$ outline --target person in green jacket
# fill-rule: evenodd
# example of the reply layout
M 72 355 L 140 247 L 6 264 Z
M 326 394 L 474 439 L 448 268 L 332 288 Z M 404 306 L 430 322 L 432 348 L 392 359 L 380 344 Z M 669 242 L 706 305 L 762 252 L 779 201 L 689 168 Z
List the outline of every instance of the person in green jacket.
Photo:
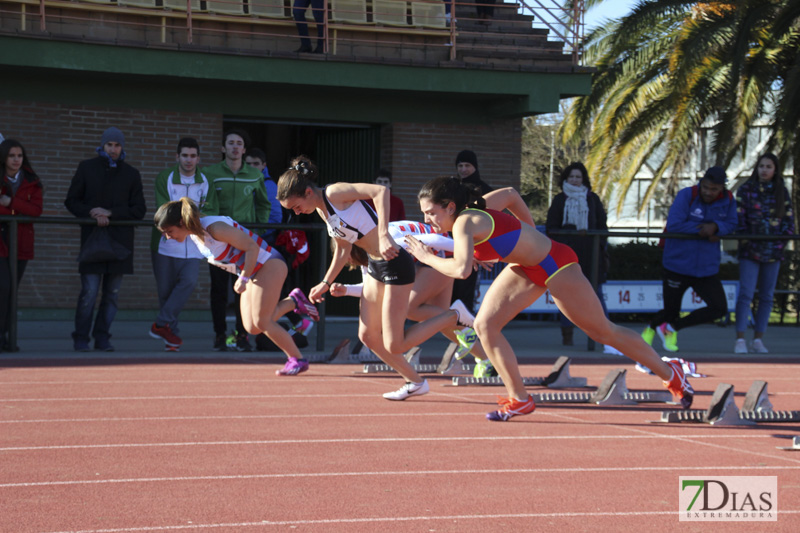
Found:
M 214 188 L 218 203 L 218 215 L 227 216 L 244 225 L 268 222 L 271 206 L 265 188 L 263 175 L 257 170 L 244 163 L 244 155 L 250 143 L 249 135 L 243 130 L 232 129 L 223 133 L 221 150 L 224 157 L 219 163 L 205 167 L 202 171 Z M 237 277 L 210 264 L 209 270 L 211 282 L 210 299 L 215 335 L 214 350 L 227 351 L 226 314 L 229 288 L 235 283 Z M 235 349 L 239 351 L 253 351 L 243 324 L 239 307 L 239 294 L 234 291 L 236 320 L 236 342 Z
M 179 352 L 182 341 L 179 335 L 178 316 L 194 290 L 198 277 L 200 264 L 205 258 L 192 241 L 178 242 L 164 237 L 161 232 L 154 228 L 151 240 L 151 259 L 157 288 L 159 303 L 159 311 L 149 331 L 150 336 L 164 340 L 166 352 Z M 185 137 L 178 142 L 176 156 L 177 163 L 158 174 L 155 181 L 155 197 L 157 206 L 186 197 L 191 198 L 205 215 L 217 215 L 218 205 L 215 188 L 198 169 L 200 147 L 195 138 Z

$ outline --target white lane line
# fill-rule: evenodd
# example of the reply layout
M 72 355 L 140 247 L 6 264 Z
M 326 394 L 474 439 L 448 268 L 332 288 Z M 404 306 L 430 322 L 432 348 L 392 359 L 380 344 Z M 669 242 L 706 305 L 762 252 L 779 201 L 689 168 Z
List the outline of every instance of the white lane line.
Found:
M 50 419 L 6 420 L 0 420 L 0 424 L 50 423 L 108 422 L 129 422 L 134 421 L 138 422 L 163 421 L 218 420 L 278 419 L 285 420 L 287 414 L 277 414 L 275 415 L 230 415 L 208 416 L 184 416 L 162 417 L 130 417 L 96 418 Z M 408 418 L 419 417 L 457 416 L 476 416 L 476 412 L 465 412 L 438 412 L 416 413 L 353 413 L 331 414 L 292 414 L 291 418 L 362 418 L 395 417 Z
M 679 511 L 621 511 L 619 512 L 572 512 L 501 514 L 459 515 L 443 516 L 439 515 L 399 517 L 377 517 L 282 521 L 274 521 L 266 520 L 255 522 L 221 523 L 211 524 L 197 524 L 124 528 L 60 531 L 51 533 L 130 533 L 142 531 L 171 531 L 185 529 L 262 527 L 273 526 L 322 525 L 402 522 L 457 520 L 483 520 L 553 518 L 637 517 L 674 515 L 677 521 Z M 800 514 L 800 509 L 793 509 L 789 510 L 779 509 L 778 514 Z
M 645 435 L 571 435 L 549 436 L 492 436 L 480 437 L 476 436 L 462 437 L 396 437 L 374 438 L 332 439 L 294 439 L 272 440 L 234 441 L 205 441 L 183 442 L 149 443 L 89 444 L 38 446 L 0 447 L 0 452 L 83 449 L 138 448 L 173 447 L 228 446 L 269 445 L 300 445 L 361 443 L 432 442 L 516 441 L 559 440 L 599 440 L 663 439 L 666 435 L 645 432 Z M 736 438 L 770 439 L 775 438 L 773 434 L 765 435 L 743 435 L 733 434 L 723 435 L 684 435 L 683 438 L 715 439 Z
M 309 478 L 392 476 L 415 476 L 507 474 L 576 473 L 650 472 L 667 471 L 671 472 L 694 471 L 762 471 L 785 470 L 800 470 L 800 466 L 787 466 L 783 465 L 769 466 L 693 466 L 677 465 L 675 466 L 647 467 L 546 468 L 494 469 L 466 470 L 383 471 L 301 473 L 273 474 L 252 474 L 139 478 L 105 479 L 32 482 L 2 483 L 0 488 L 38 487 L 109 484 L 210 481 L 264 479 Z

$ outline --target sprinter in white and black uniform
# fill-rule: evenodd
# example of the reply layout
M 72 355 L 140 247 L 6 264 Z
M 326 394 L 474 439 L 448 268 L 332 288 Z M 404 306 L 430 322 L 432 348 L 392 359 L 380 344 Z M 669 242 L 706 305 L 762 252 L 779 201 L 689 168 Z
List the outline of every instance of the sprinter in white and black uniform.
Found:
M 309 292 L 311 302 L 321 301 L 349 259 L 352 245 L 357 245 L 368 254 L 368 275 L 364 279 L 364 287 L 360 302 L 359 339 L 406 380 L 406 384 L 396 391 L 384 394 L 385 399 L 404 400 L 410 396 L 425 394 L 429 389 L 428 385 L 402 356 L 404 352 L 420 344 L 445 327 L 471 326 L 471 316 L 461 302 L 454 303 L 449 310 L 404 330 L 410 295 L 415 277 L 414 262 L 410 255 L 398 246 L 391 237 L 388 229 L 389 193 L 387 188 L 379 185 L 362 183 L 334 183 L 322 189 L 316 186 L 318 168 L 304 155 L 292 161 L 290 168 L 280 177 L 278 184 L 278 199 L 284 207 L 298 214 L 318 213 L 327 224 L 329 233 L 334 239 L 335 248 L 332 260 L 324 279 Z M 367 199 L 373 199 L 377 213 L 367 205 Z
M 299 289 L 294 289 L 288 298 L 279 301 L 280 293 L 287 274 L 286 262 L 280 253 L 269 245 L 256 234 L 226 216 L 201 216 L 197 206 L 188 198 L 184 197 L 179 200 L 168 202 L 159 207 L 154 217 L 155 225 L 167 238 L 182 242 L 189 236 L 210 263 L 239 275 L 233 289 L 241 295 L 240 305 L 243 324 L 248 333 L 256 335 L 262 332 L 287 354 L 288 360 L 284 368 L 276 371 L 277 375 L 295 375 L 308 369 L 308 363 L 302 356 L 289 333 L 276 322 L 279 318 L 292 311 L 316 321 L 319 317 L 317 310 L 306 298 Z

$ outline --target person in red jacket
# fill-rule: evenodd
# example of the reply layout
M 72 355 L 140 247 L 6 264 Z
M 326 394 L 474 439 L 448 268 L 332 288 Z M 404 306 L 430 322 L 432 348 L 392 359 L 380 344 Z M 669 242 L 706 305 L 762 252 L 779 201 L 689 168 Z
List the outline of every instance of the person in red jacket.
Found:
M 41 182 L 29 163 L 24 147 L 17 140 L 7 139 L 0 143 L 0 167 L 2 171 L 2 181 L 0 185 L 0 215 L 40 216 L 42 212 L 43 199 Z M 12 286 L 8 228 L 8 224 L 0 224 L 0 302 L 0 351 L 16 351 L 17 347 L 10 346 L 7 336 L 10 319 L 10 297 Z M 20 223 L 17 227 L 17 287 L 21 280 L 29 260 L 34 257 L 34 229 L 32 223 Z

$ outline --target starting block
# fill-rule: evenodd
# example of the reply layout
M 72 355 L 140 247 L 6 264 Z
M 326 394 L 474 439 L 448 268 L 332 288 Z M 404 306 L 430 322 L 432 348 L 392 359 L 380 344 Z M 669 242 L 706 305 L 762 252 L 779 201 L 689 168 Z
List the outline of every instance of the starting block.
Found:
M 776 447 L 779 449 L 791 451 L 800 451 L 800 436 L 796 436 L 794 437 L 793 438 L 793 443 L 791 447 Z
M 755 381 L 748 391 L 741 412 L 735 402 L 733 385 L 721 383 L 717 388 L 712 396 L 711 403 L 707 410 L 665 411 L 661 413 L 661 419 L 656 423 L 679 423 L 683 422 L 702 423 L 713 425 L 730 425 L 749 426 L 762 422 L 781 423 L 800 422 L 800 411 L 774 411 L 768 398 L 767 383 L 763 381 Z
M 587 386 L 587 379 L 583 377 L 571 377 L 569 369 L 571 359 L 566 356 L 560 356 L 554 364 L 549 375 L 545 377 L 522 377 L 525 386 L 544 386 L 550 388 L 578 388 Z M 502 378 L 498 377 L 475 378 L 476 377 L 453 377 L 452 386 L 481 385 L 486 385 L 499 386 L 503 385 Z
M 403 355 L 417 373 L 439 373 L 445 375 L 452 375 L 468 373 L 469 369 L 460 361 L 455 359 L 455 355 L 457 348 L 457 344 L 451 343 L 443 354 L 443 358 L 439 364 L 419 364 L 419 357 L 422 350 L 418 347 L 414 347 Z M 379 364 L 364 364 L 363 373 L 372 373 L 395 372 L 393 368 L 386 364 L 383 363 Z
M 608 373 L 598 388 L 593 392 L 559 392 L 553 393 L 547 392 L 532 395 L 535 403 L 562 403 L 608 405 L 636 405 L 640 403 L 674 403 L 672 396 L 668 391 L 628 391 L 626 384 L 626 369 L 614 369 Z

